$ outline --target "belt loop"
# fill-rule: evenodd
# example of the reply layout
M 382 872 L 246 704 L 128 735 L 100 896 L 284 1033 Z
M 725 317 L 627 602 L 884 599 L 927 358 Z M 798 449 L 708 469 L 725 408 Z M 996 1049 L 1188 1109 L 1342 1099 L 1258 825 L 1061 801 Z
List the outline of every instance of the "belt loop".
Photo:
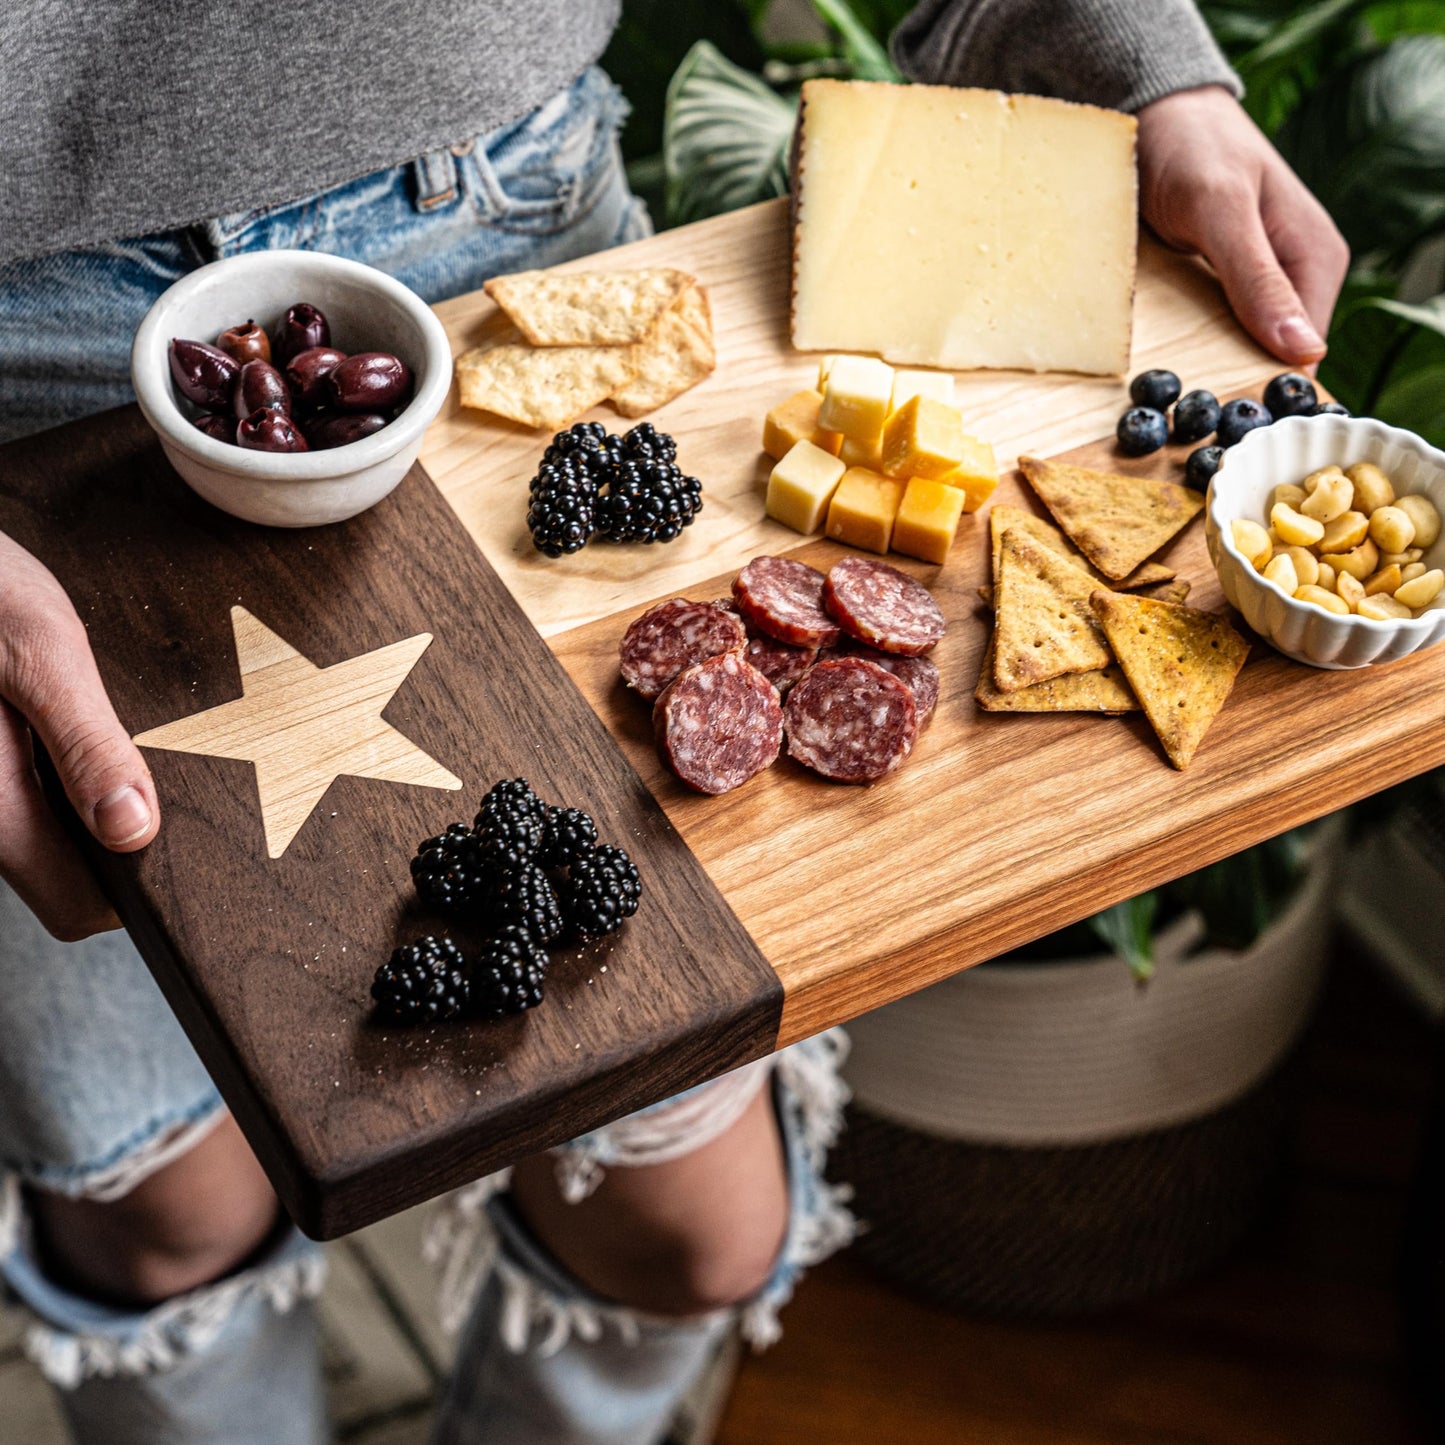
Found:
M 417 196 L 416 206 L 422 213 L 437 209 L 454 201 L 458 193 L 458 181 L 455 157 L 451 149 L 442 148 L 423 155 L 414 162 Z

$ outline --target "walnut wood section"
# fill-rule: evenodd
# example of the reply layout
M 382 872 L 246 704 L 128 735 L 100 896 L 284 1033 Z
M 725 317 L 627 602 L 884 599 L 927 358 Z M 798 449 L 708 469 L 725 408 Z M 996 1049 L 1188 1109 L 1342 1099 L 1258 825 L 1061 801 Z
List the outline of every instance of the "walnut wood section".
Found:
M 527 486 L 550 436 L 459 407 L 454 394 L 428 434 L 421 460 L 543 637 L 661 596 L 685 592 L 710 575 L 740 568 L 752 555 L 795 548 L 798 535 L 764 517 L 758 496 L 768 468 L 757 447 L 766 411 L 816 381 L 818 356 L 792 351 L 786 331 L 790 282 L 786 201 L 775 201 L 679 229 L 559 268 L 589 270 L 675 265 L 697 276 L 709 292 L 719 362 L 712 376 L 647 418 L 678 437 L 680 463 L 704 482 L 705 511 L 682 537 L 664 547 L 609 547 L 595 544 L 566 559 L 546 559 L 532 549 L 524 524 Z M 1177 371 L 1189 386 L 1205 386 L 1221 394 L 1243 388 L 1279 369 L 1238 329 L 1216 284 L 1202 265 L 1141 236 L 1132 371 L 1163 365 Z M 1119 378 L 980 371 L 957 374 L 957 397 L 970 429 L 995 445 L 1000 467 L 1012 467 L 1020 451 L 1049 456 L 1112 432 L 1126 397 Z M 499 312 L 479 291 L 437 307 L 458 352 L 495 335 Z M 632 425 L 605 405 L 588 414 L 618 432 Z
M 689 793 L 663 769 L 653 748 L 648 710 L 617 679 L 617 641 L 638 607 L 553 638 L 552 645 L 777 970 L 785 990 L 780 1046 L 837 1024 L 1137 893 L 1445 762 L 1445 646 L 1389 666 L 1331 673 L 1291 662 L 1258 640 L 1226 706 L 1184 774 L 1170 768 L 1142 714 L 1117 719 L 1088 715 L 985 714 L 971 696 L 991 623 L 975 592 L 989 577 L 987 509 L 964 520 L 949 562 L 940 568 L 889 557 L 931 587 L 950 624 L 934 655 L 943 677 L 936 719 L 900 772 L 868 789 L 827 783 L 785 759 L 738 791 L 713 800 Z M 1225 606 L 1197 520 L 1159 555 L 1193 584 L 1189 603 L 1212 609 Z M 1076 448 L 1061 460 L 1181 481 L 1187 447 L 1132 461 L 1118 457 L 1111 440 Z M 993 500 L 1042 510 L 1017 472 L 1004 478 Z M 845 549 L 819 540 L 788 552 L 825 570 Z M 699 599 L 726 594 L 733 574 L 722 572 L 680 590 Z
M 296 532 L 263 529 L 231 519 L 198 500 L 172 472 L 135 409 L 93 418 L 0 450 L 0 528 L 51 565 L 78 607 L 121 720 L 134 733 L 213 725 L 242 693 L 232 608 L 240 607 L 270 631 L 240 629 L 254 680 L 276 684 L 292 710 L 317 680 L 373 668 L 354 695 L 432 763 L 411 784 L 456 774 L 463 793 L 340 772 L 279 859 L 269 859 L 263 822 L 250 743 L 208 748 L 231 756 L 149 750 L 165 820 L 158 840 L 137 856 L 95 855 L 115 904 L 296 1220 L 319 1237 L 343 1233 L 772 1050 L 782 998 L 778 980 L 638 777 L 419 468 L 380 506 L 344 525 Z M 471 812 L 496 778 L 524 775 L 547 797 L 584 808 L 637 859 L 646 890 L 641 910 L 610 942 L 555 956 L 544 1006 L 516 1020 L 405 1031 L 369 1022 L 370 977 L 395 943 L 436 926 L 414 907 L 407 866 L 417 841 Z M 276 736 L 296 742 L 295 718 L 280 720 Z

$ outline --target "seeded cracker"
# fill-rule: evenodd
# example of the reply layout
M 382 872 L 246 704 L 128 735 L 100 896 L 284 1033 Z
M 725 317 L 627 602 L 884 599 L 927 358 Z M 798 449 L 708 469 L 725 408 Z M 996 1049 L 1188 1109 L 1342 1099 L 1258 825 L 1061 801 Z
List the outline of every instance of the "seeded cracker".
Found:
M 1097 585 L 1089 575 L 1024 532 L 1010 529 L 1003 536 L 996 599 L 994 682 L 998 692 L 1009 693 L 1062 675 L 1100 670 L 1112 660 L 1089 600 Z
M 1198 492 L 1174 483 L 1103 472 L 1021 456 L 1019 468 L 1069 538 L 1107 578 L 1125 579 L 1203 510 L 1204 501 Z
M 1098 590 L 1091 600 L 1113 650 L 1174 768 L 1186 769 L 1208 728 L 1224 705 L 1250 647 L 1226 619 L 1220 615 L 1172 603 Z
M 636 346 L 535 347 L 505 344 L 465 353 L 456 362 L 460 400 L 464 406 L 482 409 L 533 427 L 559 432 L 614 392 L 637 372 Z
M 673 307 L 694 278 L 684 272 L 669 268 L 652 268 L 626 272 L 576 273 L 529 271 L 490 279 L 483 288 L 535 347 L 625 345 L 643 341 L 664 313 Z
M 991 637 L 982 662 L 974 697 L 980 708 L 989 711 L 1020 712 L 1069 712 L 1082 711 L 1113 715 L 1139 710 L 1139 703 L 1130 689 L 1118 664 L 1113 661 L 1102 669 L 1062 676 L 1008 693 L 999 692 L 994 681 L 995 640 Z
M 638 366 L 635 376 L 612 394 L 611 403 L 623 417 L 635 418 L 649 413 L 704 379 L 716 368 L 710 313 L 705 294 L 699 286 L 691 285 L 685 289 L 674 308 L 662 314 L 649 336 L 636 347 Z

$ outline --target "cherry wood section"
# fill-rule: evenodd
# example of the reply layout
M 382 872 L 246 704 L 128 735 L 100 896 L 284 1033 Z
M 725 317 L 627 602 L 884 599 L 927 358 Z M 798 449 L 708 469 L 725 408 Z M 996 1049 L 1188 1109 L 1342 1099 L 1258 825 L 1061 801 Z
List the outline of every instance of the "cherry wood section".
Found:
M 294 532 L 251 527 L 205 505 L 176 478 L 135 409 L 95 417 L 0 450 L 0 527 L 56 571 L 85 623 L 119 718 L 135 734 L 165 728 L 172 744 L 215 742 L 214 729 L 194 719 L 243 695 L 232 608 L 270 628 L 270 639 L 241 621 L 252 651 L 246 694 L 274 698 L 276 728 L 305 752 L 319 737 L 296 723 L 310 675 L 370 654 L 413 662 L 347 689 L 383 719 L 410 771 L 374 736 L 372 776 L 339 776 L 276 858 L 268 858 L 256 773 L 245 744 L 222 743 L 230 757 L 148 749 L 165 820 L 157 842 L 126 858 L 91 849 L 117 908 L 298 1223 L 317 1236 L 341 1234 L 772 1050 L 782 992 L 764 957 L 419 467 L 385 503 L 344 525 Z M 415 909 L 407 864 L 418 840 L 471 813 L 496 778 L 526 775 L 545 797 L 593 812 L 604 838 L 624 845 L 636 858 L 646 886 L 642 909 L 611 941 L 555 957 L 544 1006 L 516 1020 L 407 1031 L 369 1021 L 371 974 L 395 945 L 435 924 Z M 354 745 L 344 708 L 334 713 L 341 762 Z M 298 772 L 281 768 L 271 779 L 294 801 Z M 465 790 L 439 791 L 454 772 Z

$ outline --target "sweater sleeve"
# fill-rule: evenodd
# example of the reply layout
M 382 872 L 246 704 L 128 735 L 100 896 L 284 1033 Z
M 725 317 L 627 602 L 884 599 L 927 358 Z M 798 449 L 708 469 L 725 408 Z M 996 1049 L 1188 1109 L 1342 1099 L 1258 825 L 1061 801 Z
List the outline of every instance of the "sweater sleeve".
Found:
M 1217 83 L 1240 97 L 1244 88 L 1214 41 L 1192 0 L 923 0 L 899 25 L 891 41 L 892 58 L 910 80 L 1047 95 L 1132 112 L 1171 92 Z

